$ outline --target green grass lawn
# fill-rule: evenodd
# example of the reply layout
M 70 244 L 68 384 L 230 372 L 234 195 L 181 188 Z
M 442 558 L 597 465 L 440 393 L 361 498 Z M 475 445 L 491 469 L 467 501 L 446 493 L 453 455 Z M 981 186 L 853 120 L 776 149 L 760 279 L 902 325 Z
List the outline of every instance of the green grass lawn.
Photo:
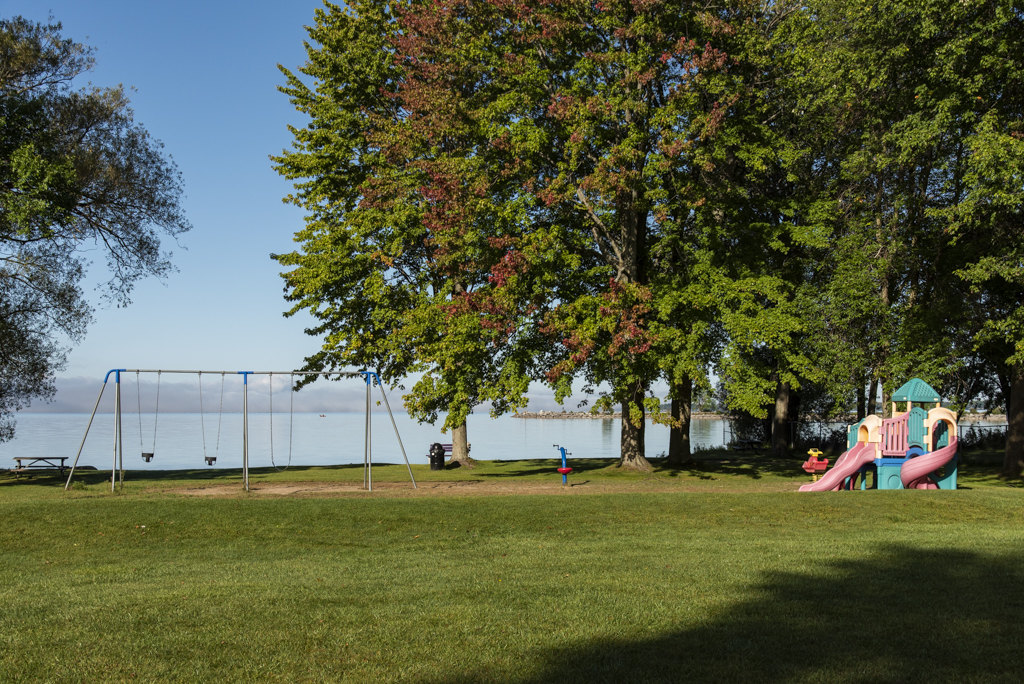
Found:
M 0 479 L 0 681 L 668 682 L 690 681 L 809 682 L 1020 682 L 1024 677 L 1024 490 L 996 479 L 992 469 L 967 468 L 960 492 L 882 491 L 816 494 L 764 491 L 806 481 L 778 463 L 753 459 L 745 464 L 708 462 L 642 476 L 609 469 L 607 461 L 584 464 L 576 480 L 622 488 L 583 496 L 543 495 L 402 498 L 385 494 L 320 498 L 237 496 L 210 499 L 177 495 L 175 487 L 238 481 L 238 472 L 130 473 L 124 493 L 104 492 L 103 472 L 89 472 L 82 488 L 64 494 L 55 478 Z M 471 470 L 416 473 L 423 484 L 460 478 L 550 481 L 550 463 L 483 463 Z M 360 469 L 326 468 L 252 473 L 256 482 L 361 479 Z M 379 481 L 401 481 L 405 467 L 381 467 Z

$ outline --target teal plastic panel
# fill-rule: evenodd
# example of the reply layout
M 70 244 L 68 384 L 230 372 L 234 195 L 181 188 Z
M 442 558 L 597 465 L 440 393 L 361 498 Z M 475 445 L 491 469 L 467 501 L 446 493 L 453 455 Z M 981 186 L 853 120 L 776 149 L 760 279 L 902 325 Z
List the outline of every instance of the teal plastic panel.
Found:
M 878 465 L 876 475 L 876 488 L 880 490 L 903 489 L 903 485 L 900 476 L 901 465 Z
M 918 378 L 913 378 L 894 392 L 890 400 L 899 402 L 906 401 L 926 403 L 935 403 L 940 401 L 940 396 L 932 387 L 922 380 Z
M 859 428 L 864 421 L 864 419 L 848 427 L 848 449 L 852 449 L 857 443 L 857 439 L 859 431 Z
M 932 475 L 940 490 L 957 490 L 958 457 L 956 456 L 941 469 Z M 939 475 L 939 471 L 944 474 Z
M 938 440 L 934 442 L 934 446 L 933 450 L 950 445 L 949 444 L 949 429 L 946 422 L 942 421 L 935 426 L 935 430 L 934 439 Z
M 925 449 L 925 431 L 924 422 L 927 417 L 927 411 L 917 406 L 913 406 L 910 413 L 908 428 L 908 447 L 913 446 L 918 446 Z

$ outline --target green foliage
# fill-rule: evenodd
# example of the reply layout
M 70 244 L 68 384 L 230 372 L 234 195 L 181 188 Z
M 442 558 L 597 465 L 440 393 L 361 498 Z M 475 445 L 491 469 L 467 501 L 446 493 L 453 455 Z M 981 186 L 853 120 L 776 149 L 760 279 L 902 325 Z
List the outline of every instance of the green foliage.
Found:
M 62 368 L 67 350 L 56 341 L 62 336 L 74 343 L 82 339 L 90 318 L 90 307 L 79 286 L 87 264 L 84 251 L 99 248 L 110 274 L 103 298 L 119 305 L 128 305 L 134 284 L 145 276 L 164 277 L 173 270 L 170 253 L 161 251 L 161 233 L 173 237 L 190 229 L 179 206 L 182 187 L 179 173 L 145 129 L 133 122 L 131 108 L 121 87 L 72 90 L 71 80 L 93 68 L 92 50 L 61 36 L 60 23 L 40 24 L 17 17 L 0 21 L 0 422 L 0 440 L 11 438 L 15 426 L 9 417 L 34 399 L 48 399 L 54 393 L 53 374 Z
M 870 382 L 889 392 L 913 375 L 938 385 L 959 406 L 994 387 L 1022 357 L 1020 206 L 1024 160 L 1021 134 L 1021 10 L 1013 1 L 855 4 L 825 0 L 805 4 L 737 2 L 715 8 L 678 0 L 586 2 L 408 2 L 383 6 L 361 3 L 319 10 L 305 73 L 314 86 L 289 73 L 285 91 L 312 122 L 296 133 L 296 149 L 275 158 L 279 171 L 297 182 L 294 200 L 310 214 L 300 251 L 280 256 L 291 301 L 318 317 L 325 348 L 308 360 L 310 369 L 374 366 L 393 384 L 414 371 L 423 375 L 406 400 L 413 415 L 431 421 L 444 409 L 453 428 L 477 402 L 491 401 L 496 414 L 522 406 L 529 379 L 545 381 L 562 402 L 580 378 L 597 411 L 623 406 L 623 457 L 642 459 L 644 418 L 669 422 L 649 388 L 665 378 L 674 397 L 685 387 L 708 393 L 711 367 L 724 379 L 729 408 L 761 418 L 782 407 L 786 388 L 832 416 L 849 410 Z
M 417 40 L 413 31 L 416 18 L 406 6 L 351 2 L 346 10 L 330 4 L 317 12 L 303 74 L 316 82 L 312 87 L 283 67 L 289 83 L 282 90 L 312 121 L 305 129 L 293 128 L 296 149 L 273 158 L 279 173 L 298 182 L 290 201 L 308 210 L 307 228 L 295 237 L 303 249 L 274 258 L 292 268 L 284 275 L 293 314 L 305 308 L 321 322 L 308 332 L 324 338 L 323 350 L 307 359 L 306 368 L 321 370 L 351 366 L 375 368 L 393 386 L 413 372 L 422 375 L 405 399 L 410 415 L 431 422 L 446 410 L 445 430 L 461 425 L 475 405 L 490 400 L 495 414 L 524 406 L 532 357 L 510 334 L 517 313 L 486 294 L 491 278 L 509 263 L 506 252 L 522 218 L 515 199 L 503 193 L 501 173 L 490 167 L 479 146 L 486 137 L 475 110 L 483 84 L 482 74 L 463 61 L 452 61 L 450 50 L 459 36 L 448 36 L 440 45 Z M 449 77 L 462 87 L 451 89 Z

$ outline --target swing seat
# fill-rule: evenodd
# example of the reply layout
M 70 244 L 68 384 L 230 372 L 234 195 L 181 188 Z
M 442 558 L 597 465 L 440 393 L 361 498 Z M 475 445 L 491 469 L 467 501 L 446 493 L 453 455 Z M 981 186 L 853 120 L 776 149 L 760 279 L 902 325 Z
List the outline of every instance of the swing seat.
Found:
M 148 452 L 142 452 L 142 458 L 145 462 L 149 462 L 153 459 L 154 455 L 154 453 Z
M 212 457 L 210 456 L 206 456 L 205 459 L 207 465 L 210 466 L 214 465 L 217 459 L 216 455 Z

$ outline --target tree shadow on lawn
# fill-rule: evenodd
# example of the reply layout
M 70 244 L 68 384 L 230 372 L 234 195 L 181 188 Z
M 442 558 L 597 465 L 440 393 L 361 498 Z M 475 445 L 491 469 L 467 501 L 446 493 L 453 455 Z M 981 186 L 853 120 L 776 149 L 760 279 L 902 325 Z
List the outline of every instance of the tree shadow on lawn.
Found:
M 800 468 L 800 461 L 774 458 L 766 455 L 728 458 L 692 458 L 681 464 L 670 464 L 664 459 L 651 459 L 656 472 L 672 476 L 687 475 L 701 479 L 710 479 L 715 476 L 730 477 L 744 477 L 756 480 L 762 479 L 765 475 L 810 481 L 808 474 Z
M 487 478 L 503 478 L 558 475 L 557 468 L 561 467 L 561 459 L 525 459 L 523 460 L 498 460 L 488 462 L 488 472 L 483 476 Z M 575 458 L 570 458 L 568 464 L 573 469 L 570 477 L 576 477 L 585 473 L 594 473 L 608 468 L 611 464 L 616 463 L 619 459 Z
M 67 469 L 62 476 L 58 469 L 37 469 L 27 473 L 22 473 L 17 478 L 14 473 L 0 471 L 0 487 L 26 487 L 41 486 L 52 487 L 58 484 L 63 486 L 67 479 L 68 474 Z M 105 478 L 109 481 L 109 470 Z
M 1024 672 L 1024 552 L 993 556 L 957 550 L 934 550 L 891 545 L 868 558 L 821 563 L 811 572 L 768 572 L 745 600 L 691 628 L 639 640 L 597 638 L 575 646 L 520 654 L 525 669 L 540 674 L 520 675 L 490 667 L 457 678 L 458 682 L 512 681 L 524 684 L 549 682 L 818 682 L 1021 682 Z M 443 678 L 423 681 L 457 681 Z
M 124 479 L 125 483 L 137 483 L 142 482 L 156 484 L 164 482 L 182 481 L 212 484 L 238 482 L 242 476 L 242 468 L 197 468 L 168 470 L 160 469 L 134 470 L 126 468 Z M 0 485 L 52 487 L 56 485 L 63 487 L 67 481 L 69 469 L 61 476 L 58 470 L 41 469 L 31 472 L 27 478 L 24 472 L 19 480 L 13 474 L 0 480 Z M 328 466 L 303 466 L 293 465 L 278 471 L 271 467 L 249 468 L 250 478 L 282 472 L 362 470 L 363 463 Z M 80 482 L 86 485 L 94 485 L 111 482 L 111 471 L 90 466 L 83 467 L 79 466 L 74 473 L 71 485 Z M 373 468 L 388 467 L 395 464 L 375 463 Z
M 686 475 L 702 479 L 710 479 L 717 476 L 759 479 L 768 474 L 795 479 L 809 479 L 808 475 L 799 467 L 799 462 L 774 459 L 763 456 L 752 456 L 744 458 L 720 459 L 691 459 L 682 464 L 669 464 L 663 459 L 649 459 L 653 468 L 650 475 L 676 477 L 680 475 Z M 550 475 L 562 464 L 559 459 L 526 459 L 522 460 L 496 461 L 488 462 L 488 471 L 481 477 L 490 478 L 517 478 Z M 634 471 L 617 470 L 618 458 L 571 458 L 568 465 L 574 469 L 570 477 L 577 477 L 584 474 L 597 474 L 630 476 Z

